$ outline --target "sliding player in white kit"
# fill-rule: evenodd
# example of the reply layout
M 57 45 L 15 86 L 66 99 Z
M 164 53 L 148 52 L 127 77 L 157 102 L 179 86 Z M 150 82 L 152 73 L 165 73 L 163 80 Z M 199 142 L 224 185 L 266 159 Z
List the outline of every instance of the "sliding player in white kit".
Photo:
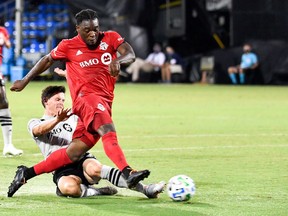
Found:
M 42 91 L 41 100 L 42 104 L 45 109 L 43 117 L 40 119 L 31 119 L 28 124 L 28 129 L 40 149 L 42 154 L 46 158 L 53 152 L 60 148 L 64 148 L 68 146 L 72 139 L 72 136 L 77 124 L 81 123 L 76 115 L 71 114 L 70 109 L 64 109 L 65 93 L 65 86 L 49 86 Z M 112 195 L 117 193 L 116 189 L 112 187 L 95 188 L 91 185 L 98 183 L 100 179 L 106 179 L 117 187 L 128 188 L 126 181 L 122 174 L 118 169 L 103 165 L 90 153 L 85 153 L 80 160 L 72 164 L 67 165 L 55 171 L 53 178 L 53 180 L 57 187 L 56 192 L 57 196 L 81 197 L 103 195 Z M 144 194 L 149 198 L 157 198 L 159 193 L 163 192 L 165 184 L 164 182 L 159 182 L 161 183 L 145 185 L 141 183 L 137 183 L 135 190 Z M 27 167 L 22 166 L 24 170 Z

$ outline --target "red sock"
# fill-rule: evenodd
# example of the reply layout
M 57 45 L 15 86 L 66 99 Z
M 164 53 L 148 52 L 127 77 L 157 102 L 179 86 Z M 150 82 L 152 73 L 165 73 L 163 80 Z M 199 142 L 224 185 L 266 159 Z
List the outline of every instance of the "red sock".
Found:
M 48 173 L 54 171 L 59 168 L 65 165 L 72 163 L 66 152 L 66 148 L 62 148 L 50 154 L 46 159 L 39 163 L 34 166 L 34 170 L 37 175 L 39 175 L 43 173 Z
M 118 143 L 116 132 L 109 132 L 102 137 L 103 146 L 106 154 L 110 159 L 121 171 L 126 167 L 128 166 L 126 159 L 123 152 Z

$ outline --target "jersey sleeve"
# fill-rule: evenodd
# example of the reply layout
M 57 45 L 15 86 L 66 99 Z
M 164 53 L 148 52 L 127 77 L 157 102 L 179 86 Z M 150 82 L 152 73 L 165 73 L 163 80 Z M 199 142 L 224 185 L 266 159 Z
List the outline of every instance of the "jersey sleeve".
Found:
M 35 127 L 41 124 L 41 120 L 39 119 L 31 119 L 28 123 L 28 130 L 30 134 L 34 139 L 35 137 L 32 131 L 34 127 Z
M 51 57 L 55 60 L 57 60 L 66 59 L 67 57 L 67 39 L 65 39 L 61 41 L 50 53 Z
M 118 47 L 125 41 L 123 37 L 121 36 L 120 35 L 120 34 L 114 31 L 109 31 L 112 48 L 113 47 L 116 51 Z

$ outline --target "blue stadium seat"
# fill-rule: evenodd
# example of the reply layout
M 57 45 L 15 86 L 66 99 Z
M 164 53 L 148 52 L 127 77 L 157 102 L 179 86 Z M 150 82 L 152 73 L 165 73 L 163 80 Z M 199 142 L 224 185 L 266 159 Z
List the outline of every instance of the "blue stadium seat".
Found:
M 54 15 L 56 14 L 51 13 L 47 13 L 46 16 L 46 21 L 53 21 L 54 19 Z
M 37 28 L 36 21 L 30 21 L 29 24 L 30 29 L 32 30 L 36 30 Z
M 44 18 L 40 18 L 38 19 L 40 20 L 36 21 L 37 29 L 46 29 L 46 20 Z
M 48 21 L 46 22 L 47 30 L 47 34 L 52 34 L 56 25 L 56 22 L 52 21 Z
M 7 20 L 9 21 L 5 22 L 4 26 L 5 26 L 9 34 L 9 35 L 13 35 L 13 31 L 15 27 L 15 22 L 12 20 Z
M 42 4 L 38 6 L 38 9 L 41 14 L 45 14 L 47 10 L 47 5 L 46 4 Z
M 30 13 L 29 14 L 29 20 L 32 21 L 36 21 L 38 18 L 38 13 L 32 12 Z
M 63 0 L 59 0 L 54 4 L 43 3 L 33 8 L 32 8 L 31 4 L 26 4 L 29 1 L 25 1 L 25 7 L 25 11 L 22 18 L 22 33 L 23 37 L 22 46 L 22 53 L 29 54 L 27 53 L 42 54 L 47 54 L 46 40 L 48 35 L 55 34 L 55 30 L 66 30 L 69 26 L 69 16 L 67 12 L 67 7 Z M 9 20 L 4 24 L 11 36 L 11 42 L 15 46 L 15 40 L 12 40 L 16 36 L 15 31 L 15 20 Z M 56 46 L 57 40 L 53 38 L 52 42 L 52 46 Z
M 47 53 L 47 50 L 46 43 L 39 43 L 39 49 L 40 53 L 45 54 Z
M 29 29 L 30 27 L 30 22 L 28 21 L 24 21 L 23 20 L 22 25 L 23 30 Z
M 31 32 L 27 29 L 25 30 L 24 31 L 23 29 L 22 34 L 24 38 L 29 38 L 29 32 Z
M 37 30 L 29 30 L 28 33 L 29 33 L 28 37 L 31 38 L 36 38 L 37 36 Z

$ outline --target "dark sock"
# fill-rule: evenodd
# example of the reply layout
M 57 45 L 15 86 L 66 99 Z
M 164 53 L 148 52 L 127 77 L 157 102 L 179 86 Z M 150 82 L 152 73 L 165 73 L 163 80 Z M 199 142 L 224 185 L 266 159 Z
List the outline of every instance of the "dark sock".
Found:
M 27 181 L 32 178 L 36 176 L 36 174 L 34 170 L 34 167 L 31 167 L 27 169 L 27 171 L 26 169 L 24 173 L 25 181 Z
M 121 171 L 126 178 L 128 178 L 130 174 L 130 173 L 132 170 L 133 169 L 129 166 L 127 166 Z

